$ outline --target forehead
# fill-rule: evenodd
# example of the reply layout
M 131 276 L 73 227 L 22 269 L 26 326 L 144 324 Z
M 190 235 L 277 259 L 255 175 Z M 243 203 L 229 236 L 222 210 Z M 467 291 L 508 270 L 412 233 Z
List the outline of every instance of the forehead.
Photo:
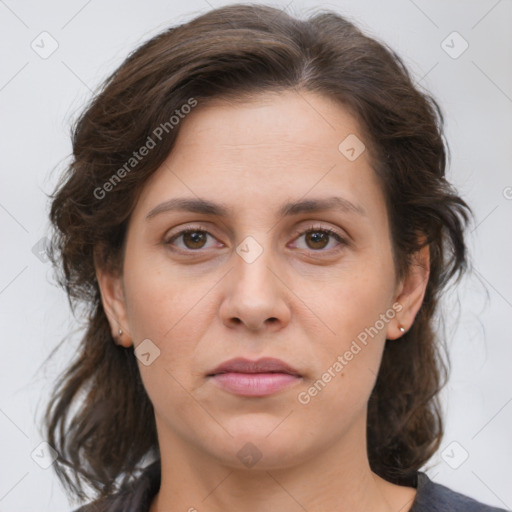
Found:
M 180 146 L 208 145 L 218 147 L 220 152 L 227 150 L 247 152 L 251 150 L 258 151 L 258 145 L 264 145 L 266 150 L 284 151 L 296 151 L 302 145 L 305 149 L 325 151 L 337 156 L 339 142 L 351 134 L 357 134 L 362 139 L 361 130 L 355 118 L 340 104 L 325 96 L 306 91 L 285 91 L 264 93 L 232 101 L 220 98 L 209 100 L 204 104 L 198 106 L 184 122 L 178 137 Z
M 250 204 L 250 200 L 261 208 L 263 204 L 270 205 L 275 198 L 277 208 L 284 198 L 297 199 L 310 195 L 316 197 L 340 192 L 350 201 L 359 204 L 383 199 L 377 197 L 380 188 L 372 169 L 361 131 L 356 119 L 340 104 L 313 92 L 290 92 L 267 93 L 252 97 L 245 101 L 231 101 L 216 99 L 196 107 L 181 123 L 177 140 L 172 151 L 162 166 L 146 185 L 140 200 L 147 204 L 146 213 L 158 202 L 165 201 L 174 196 L 182 196 L 220 199 L 225 202 Z M 347 139 L 359 154 L 355 159 L 344 153 Z

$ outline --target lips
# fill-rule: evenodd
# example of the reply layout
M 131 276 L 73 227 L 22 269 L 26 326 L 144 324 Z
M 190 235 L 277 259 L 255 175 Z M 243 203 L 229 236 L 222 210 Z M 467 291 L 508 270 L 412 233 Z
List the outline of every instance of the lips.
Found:
M 226 373 L 243 373 L 247 374 L 268 373 L 276 373 L 287 374 L 297 376 L 301 376 L 297 370 L 281 360 L 273 358 L 264 358 L 254 361 L 242 358 L 236 358 L 226 361 L 221 364 L 208 374 L 208 376 L 213 376 Z
M 273 358 L 264 358 L 254 361 L 241 358 L 237 358 L 224 362 L 207 375 L 211 383 L 226 392 L 236 396 L 258 398 L 270 396 L 296 385 L 303 380 L 297 370 L 281 360 Z

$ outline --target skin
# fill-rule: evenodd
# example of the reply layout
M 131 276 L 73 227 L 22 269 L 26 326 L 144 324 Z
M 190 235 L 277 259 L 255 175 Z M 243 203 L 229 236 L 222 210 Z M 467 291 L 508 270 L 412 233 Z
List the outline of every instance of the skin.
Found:
M 389 483 L 370 471 L 366 450 L 367 403 L 377 375 L 386 339 L 394 340 L 410 327 L 423 299 L 428 276 L 428 248 L 421 251 L 406 278 L 398 282 L 394 272 L 388 217 L 383 193 L 370 164 L 369 149 L 351 162 L 337 148 L 350 133 L 364 142 L 363 132 L 355 119 L 339 104 L 312 92 L 262 93 L 243 103 L 213 102 L 198 107 L 182 122 L 177 143 L 164 164 L 144 186 L 129 223 L 123 271 L 117 275 L 97 268 L 98 280 L 114 338 L 127 348 L 149 338 L 161 353 L 148 367 L 138 361 L 143 383 L 154 406 L 162 463 L 162 484 L 150 512 L 243 510 L 248 512 L 287 511 L 408 511 L 412 505 L 416 489 Z M 268 397 L 240 397 L 218 388 L 205 376 L 222 362 L 237 356 L 255 360 L 265 356 L 279 358 L 298 369 L 302 377 L 295 384 Z M 306 391 L 349 349 L 353 340 L 397 302 L 402 308 L 306 405 L 298 402 L 298 393 Z M 285 202 L 341 196 L 364 209 L 364 217 L 339 208 L 279 218 L 277 212 Z M 176 197 L 201 198 L 224 204 L 233 210 L 225 217 L 180 211 L 162 212 L 146 219 L 148 213 L 162 203 Z M 253 237 L 264 251 L 250 264 L 235 251 L 247 236 Z M 250 441 L 262 457 L 252 468 L 244 464 L 236 453 Z M 180 230 L 191 227 L 210 233 L 200 241 L 181 236 L 168 243 Z M 312 238 L 318 227 L 334 230 L 348 242 L 342 245 L 334 237 Z

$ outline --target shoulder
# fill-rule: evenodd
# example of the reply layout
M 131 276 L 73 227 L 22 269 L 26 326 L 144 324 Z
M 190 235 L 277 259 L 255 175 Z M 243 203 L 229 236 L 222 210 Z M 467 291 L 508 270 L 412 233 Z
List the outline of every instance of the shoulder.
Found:
M 432 481 L 425 473 L 419 472 L 417 476 L 417 494 L 410 512 L 505 512 L 505 509 L 497 508 L 484 504 L 474 499 L 450 489 L 447 487 Z
M 146 509 L 140 507 L 140 503 L 134 503 L 131 492 L 125 490 L 125 491 L 114 494 L 106 498 L 89 503 L 73 511 L 74 512 L 146 512 Z
M 148 512 L 150 504 L 143 500 L 132 490 L 126 489 L 105 498 L 89 503 L 73 511 L 74 512 Z
M 160 486 L 160 474 L 161 468 L 159 460 L 154 463 L 145 469 L 141 476 L 129 485 L 127 485 L 116 493 L 104 498 L 82 506 L 72 512 L 149 512 L 150 505 Z

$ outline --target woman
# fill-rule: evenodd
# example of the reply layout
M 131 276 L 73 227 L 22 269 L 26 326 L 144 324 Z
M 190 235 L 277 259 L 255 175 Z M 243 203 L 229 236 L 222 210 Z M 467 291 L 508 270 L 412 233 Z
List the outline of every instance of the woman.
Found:
M 269 6 L 233 5 L 212 11 L 155 37 L 129 56 L 79 119 L 73 135 L 73 161 L 53 197 L 51 219 L 55 227 L 53 260 L 62 270 L 62 283 L 73 302 L 87 305 L 88 317 L 80 354 L 59 383 L 47 411 L 47 439 L 59 454 L 55 470 L 73 496 L 87 498 L 84 485 L 92 487 L 96 500 L 80 511 L 365 511 L 496 510 L 432 482 L 420 469 L 440 445 L 443 429 L 437 397 L 445 377 L 435 325 L 439 299 L 448 281 L 459 278 L 467 264 L 463 232 L 471 211 L 445 179 L 445 148 L 442 136 L 442 116 L 434 99 L 418 90 L 398 56 L 334 13 L 323 13 L 303 22 Z

